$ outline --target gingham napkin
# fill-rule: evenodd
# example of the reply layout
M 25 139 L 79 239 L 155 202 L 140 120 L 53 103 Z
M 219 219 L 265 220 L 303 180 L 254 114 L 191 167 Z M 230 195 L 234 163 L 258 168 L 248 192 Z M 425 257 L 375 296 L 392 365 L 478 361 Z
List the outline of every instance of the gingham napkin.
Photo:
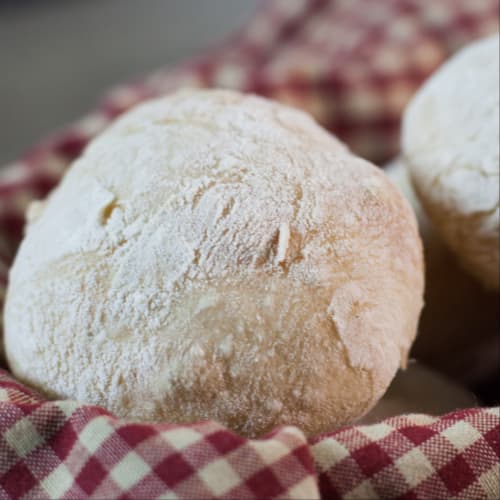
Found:
M 128 423 L 118 420 L 102 409 L 69 401 L 46 402 L 3 372 L 0 377 L 0 498 L 18 499 L 89 498 L 230 498 L 334 498 L 365 499 L 369 498 L 500 499 L 500 414 L 498 408 L 459 411 L 439 418 L 422 415 L 409 415 L 388 419 L 376 425 L 349 427 L 308 442 L 300 430 L 294 427 L 282 427 L 261 440 L 247 440 L 213 422 L 185 425 Z
M 348 427 L 307 442 L 299 428 L 282 427 L 259 441 L 247 440 L 211 421 L 192 425 L 147 425 L 120 421 L 104 410 L 70 401 L 47 402 L 12 379 L 6 371 L 0 371 L 0 498 L 216 498 L 382 498 L 500 498 L 500 408 L 468 409 L 437 418 L 425 415 L 408 415 L 389 419 L 375 425 Z M 182 87 L 222 86 L 259 93 L 308 110 L 325 126 L 346 141 L 354 151 L 380 164 L 397 152 L 399 123 L 403 106 L 421 82 L 455 50 L 468 41 L 498 29 L 498 1 L 492 0 L 267 0 L 246 27 L 219 48 L 181 66 L 156 73 L 140 81 L 118 87 L 105 97 L 96 111 L 37 146 L 0 174 L 0 294 L 3 299 L 9 266 L 22 235 L 25 207 L 31 199 L 45 196 L 89 140 L 119 114 L 139 101 Z

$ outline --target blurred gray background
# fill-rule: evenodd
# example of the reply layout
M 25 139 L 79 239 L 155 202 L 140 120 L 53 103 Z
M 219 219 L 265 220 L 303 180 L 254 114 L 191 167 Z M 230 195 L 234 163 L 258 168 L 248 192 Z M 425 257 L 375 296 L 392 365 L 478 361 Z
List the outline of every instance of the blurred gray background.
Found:
M 254 10 L 259 0 L 0 0 L 0 166 L 16 158 L 21 152 L 46 135 L 92 109 L 102 94 L 112 86 L 160 67 L 174 64 L 219 42 L 245 22 Z

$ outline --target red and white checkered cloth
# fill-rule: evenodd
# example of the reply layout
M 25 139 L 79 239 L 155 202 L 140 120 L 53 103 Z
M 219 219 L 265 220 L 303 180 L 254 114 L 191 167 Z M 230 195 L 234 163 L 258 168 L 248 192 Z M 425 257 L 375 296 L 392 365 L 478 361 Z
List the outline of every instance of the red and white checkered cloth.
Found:
M 425 415 L 408 415 L 388 419 L 376 425 L 349 427 L 308 442 L 300 430 L 294 427 L 282 427 L 261 440 L 247 440 L 213 422 L 185 425 L 128 423 L 118 420 L 102 409 L 69 401 L 46 402 L 2 372 L 0 382 L 0 498 L 16 499 L 91 498 L 119 498 L 142 499 L 165 498 L 319 498 L 367 499 L 371 498 L 440 499 L 500 499 L 500 409 L 473 409 L 457 412 L 438 418 Z
M 308 442 L 298 428 L 284 427 L 257 441 L 247 440 L 211 421 L 193 425 L 141 424 L 120 421 L 102 409 L 70 401 L 47 402 L 0 370 L 0 499 L 61 498 L 273 498 L 424 498 L 500 499 L 500 408 L 465 410 L 437 418 L 424 415 L 408 415 L 389 419 L 375 425 L 348 427 Z M 419 84 L 456 49 L 468 42 L 498 29 L 498 0 L 267 0 L 247 26 L 219 48 L 179 67 L 158 72 L 138 82 L 115 88 L 101 103 L 98 109 L 67 129 L 44 141 L 0 174 L 0 299 L 4 297 L 8 269 L 22 235 L 25 207 L 31 199 L 45 196 L 88 142 L 124 110 L 146 98 L 160 95 L 182 86 L 221 86 L 259 93 L 309 110 L 323 125 L 341 137 L 355 152 L 382 164 L 398 150 L 400 113 Z

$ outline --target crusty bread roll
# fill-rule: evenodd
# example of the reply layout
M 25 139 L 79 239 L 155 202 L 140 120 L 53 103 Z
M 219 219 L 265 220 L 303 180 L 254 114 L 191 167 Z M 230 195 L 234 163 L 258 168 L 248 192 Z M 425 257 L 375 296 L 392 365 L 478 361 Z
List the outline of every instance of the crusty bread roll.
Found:
M 466 268 L 486 286 L 495 289 L 499 288 L 499 49 L 499 36 L 495 35 L 464 48 L 433 75 L 416 94 L 404 113 L 402 136 L 402 148 L 419 198 L 438 231 Z
M 426 215 L 411 184 L 408 170 L 402 161 L 398 158 L 383 169 L 408 200 L 416 213 L 424 249 L 425 279 L 424 307 L 419 322 L 417 337 L 410 354 L 417 359 L 445 373 L 454 379 L 471 384 L 486 379 L 494 373 L 500 361 L 500 340 L 498 334 L 500 327 L 498 304 L 499 296 L 497 291 L 487 290 L 473 277 L 462 269 L 454 255 L 439 235 Z
M 5 311 L 6 354 L 15 376 L 53 397 L 76 399 L 104 406 L 119 416 L 146 421 L 188 422 L 212 418 L 247 436 L 258 436 L 280 424 L 297 424 L 309 435 L 329 430 L 360 417 L 380 399 L 400 365 L 404 365 L 416 331 L 423 293 L 422 253 L 415 218 L 407 202 L 379 169 L 356 157 L 305 114 L 261 98 L 224 91 L 190 91 L 143 104 L 126 114 L 86 148 L 45 204 L 32 207 L 27 232 L 12 269 Z

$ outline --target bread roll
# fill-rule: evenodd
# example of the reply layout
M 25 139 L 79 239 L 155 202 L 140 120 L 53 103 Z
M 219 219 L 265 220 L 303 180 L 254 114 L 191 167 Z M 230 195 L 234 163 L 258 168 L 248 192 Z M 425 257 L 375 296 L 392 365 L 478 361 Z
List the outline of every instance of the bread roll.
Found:
M 425 272 L 425 281 L 424 306 L 419 322 L 417 338 L 412 348 L 411 355 L 453 378 L 469 384 L 478 382 L 491 376 L 500 362 L 500 340 L 498 334 L 500 327 L 498 304 L 499 298 L 497 291 L 487 290 L 473 277 L 463 270 L 455 256 L 441 238 L 426 215 L 411 184 L 407 168 L 401 160 L 397 159 L 384 169 L 387 174 L 408 200 L 415 211 L 424 248 Z
M 496 35 L 474 43 L 462 50 L 436 72 L 419 90 L 406 109 L 403 120 L 402 142 L 403 152 L 419 198 L 437 230 L 465 267 L 488 288 L 499 289 L 499 39 Z
M 409 205 L 382 172 L 367 162 L 350 154 L 345 147 L 303 113 L 264 99 L 232 92 L 208 91 L 183 92 L 143 104 L 126 114 L 89 145 L 45 203 L 30 212 L 30 222 L 11 271 L 5 314 L 6 353 L 14 375 L 54 398 L 72 398 L 106 407 L 120 417 L 145 421 L 190 422 L 212 418 L 247 436 L 256 437 L 281 424 L 296 424 L 310 435 L 330 430 L 362 416 L 379 400 L 406 357 L 415 335 L 423 291 L 422 253 L 416 222 Z

